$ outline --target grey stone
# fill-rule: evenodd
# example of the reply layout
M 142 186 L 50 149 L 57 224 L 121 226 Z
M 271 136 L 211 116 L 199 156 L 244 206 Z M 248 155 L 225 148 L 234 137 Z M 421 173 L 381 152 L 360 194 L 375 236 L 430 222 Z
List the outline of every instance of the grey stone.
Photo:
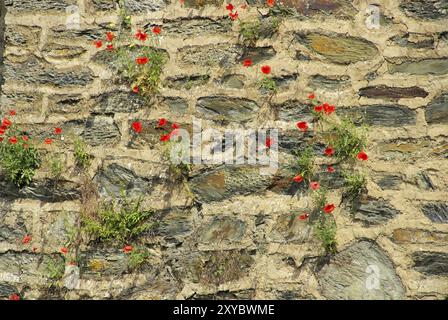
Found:
M 155 233 L 163 237 L 165 241 L 171 242 L 178 243 L 182 242 L 184 238 L 190 235 L 193 231 L 192 211 L 187 210 L 179 210 L 175 209 L 177 210 L 172 210 L 165 215 L 164 215 L 159 224 L 156 228 Z
M 448 223 L 448 203 L 440 202 L 431 202 L 423 204 L 422 209 L 423 214 L 429 219 L 433 222 L 438 223 Z
M 13 25 L 15 26 L 7 26 L 5 30 L 5 41 L 8 47 L 11 46 L 17 46 L 23 48 L 32 47 L 36 47 L 39 42 L 41 29 L 40 27 L 35 27 L 19 26 Z
M 214 244 L 229 241 L 239 241 L 243 236 L 246 230 L 246 225 L 243 221 L 227 217 L 221 217 L 219 218 L 215 218 L 204 226 L 200 232 L 199 238 L 202 243 L 212 243 Z
M 106 145 L 108 146 L 113 145 L 119 142 L 121 136 L 118 128 L 112 117 L 104 116 L 93 116 L 88 118 L 85 125 L 85 129 L 82 135 L 86 142 L 93 146 Z
M 332 257 L 328 264 L 323 267 L 318 274 L 318 279 L 322 294 L 325 298 L 333 300 L 389 300 L 404 299 L 405 295 L 405 289 L 395 270 L 392 262 L 387 255 L 376 243 L 362 240 L 351 245 L 341 252 Z M 378 287 L 374 286 L 377 278 Z
M 46 12 L 50 11 L 65 12 L 66 8 L 71 5 L 77 5 L 79 1 L 75 0 L 42 0 L 38 1 L 32 0 L 5 0 L 5 4 L 8 11 L 16 13 L 16 12 L 21 13 L 29 13 L 39 11 Z
M 166 86 L 170 88 L 173 88 L 179 90 L 184 89 L 189 90 L 192 88 L 204 85 L 209 81 L 210 77 L 209 75 L 205 74 L 201 75 L 191 75 L 187 76 L 169 77 L 166 80 Z
M 312 106 L 297 100 L 288 100 L 280 104 L 275 105 L 274 107 L 277 115 L 277 119 L 283 121 L 290 121 L 294 123 L 294 124 L 299 121 L 303 121 L 310 122 L 313 120 L 313 116 L 311 112 Z
M 257 114 L 259 107 L 254 101 L 243 98 L 238 98 L 223 96 L 211 96 L 209 97 L 203 97 L 198 99 L 196 109 L 199 112 L 207 118 L 212 119 L 224 118 L 230 121 L 246 121 L 254 118 Z
M 18 293 L 18 289 L 14 286 L 10 284 L 6 283 L 1 283 L 0 281 L 0 298 L 9 298 L 12 294 L 16 294 Z
M 411 34 L 407 33 L 409 34 L 393 36 L 389 39 L 391 42 L 402 47 L 406 47 L 419 49 L 424 48 L 433 48 L 434 46 L 434 38 L 430 36 L 423 35 L 417 34 Z
M 79 189 L 79 185 L 68 181 L 58 181 L 57 186 L 54 182 L 50 181 L 35 182 L 28 186 L 19 189 L 15 185 L 6 182 L 3 178 L 0 182 L 0 197 L 8 199 L 33 199 L 53 203 L 79 199 L 80 195 Z
M 223 34 L 230 31 L 232 27 L 232 21 L 227 18 L 220 18 L 214 19 L 203 17 L 196 17 L 192 18 L 181 18 L 174 20 L 163 19 L 162 33 L 170 36 L 176 36 L 186 37 L 206 35 L 219 34 Z M 147 25 L 146 28 L 147 29 L 152 25 Z
M 244 47 L 242 55 L 240 59 L 240 61 L 242 61 L 246 59 L 251 59 L 253 63 L 254 64 L 258 64 L 272 58 L 276 55 L 276 51 L 274 50 L 272 46 L 266 46 L 262 47 Z
M 348 108 L 339 108 L 339 114 L 348 116 L 357 123 L 363 123 L 374 126 L 395 127 L 399 126 L 412 125 L 416 123 L 416 112 L 413 110 L 401 105 L 367 105 L 369 106 L 364 106 Z
M 330 90 L 339 90 L 348 87 L 350 84 L 350 77 L 345 75 L 339 76 L 331 76 L 315 75 L 310 78 L 309 86 L 314 89 L 322 88 Z
M 164 9 L 166 6 L 168 1 L 164 0 L 128 0 L 125 2 L 125 6 L 129 13 L 138 14 L 142 14 L 146 12 L 152 12 Z M 89 0 L 89 4 L 94 10 L 99 11 L 110 11 L 118 9 L 118 1 L 108 0 Z
M 448 275 L 448 253 L 425 251 L 416 252 L 412 255 L 414 262 L 414 268 L 421 273 L 431 276 L 444 276 Z
M 260 175 L 260 169 L 256 167 L 225 167 L 195 176 L 190 181 L 191 188 L 197 199 L 202 202 L 220 201 L 237 195 L 243 195 L 263 192 L 270 184 L 272 180 L 272 177 L 268 175 Z
M 120 196 L 121 192 L 124 191 L 129 195 L 140 195 L 148 192 L 151 185 L 150 181 L 145 178 L 137 176 L 134 172 L 117 164 L 113 163 L 100 170 L 95 177 L 94 180 L 99 186 L 99 190 L 101 194 L 116 197 Z
M 276 242 L 301 243 L 309 242 L 312 232 L 312 226 L 306 221 L 299 220 L 298 217 L 299 214 L 282 214 L 277 218 L 272 230 L 269 235 L 269 238 Z
M 138 111 L 147 106 L 148 102 L 143 98 L 139 95 L 134 93 L 115 90 L 111 92 L 101 94 L 94 99 L 92 110 L 96 113 L 129 113 Z
M 204 66 L 214 66 L 218 65 L 222 67 L 229 67 L 235 65 L 238 59 L 242 56 L 243 52 L 242 48 L 238 46 L 234 46 L 227 44 L 218 44 L 199 46 L 187 46 L 180 49 L 179 48 L 178 59 L 181 63 L 186 64 Z
M 390 62 L 388 64 L 388 68 L 390 73 L 405 73 L 417 75 L 442 75 L 448 73 L 448 59 L 444 58 L 439 59 L 425 59 L 418 61 L 406 61 L 399 64 Z
M 448 92 L 437 97 L 428 104 L 425 111 L 425 117 L 428 124 L 448 124 Z
M 383 85 L 378 86 L 374 86 L 361 88 L 359 91 L 359 95 L 363 97 L 373 98 L 390 99 L 413 98 L 419 97 L 424 98 L 428 96 L 428 92 L 422 88 L 414 86 L 412 87 L 390 87 Z
M 84 67 L 61 69 L 56 69 L 50 65 L 40 61 L 34 57 L 30 57 L 28 60 L 19 62 L 12 62 L 8 60 L 5 61 L 5 80 L 13 82 L 21 82 L 27 84 L 31 84 L 52 85 L 57 87 L 78 86 L 85 86 L 93 82 L 93 73 L 88 69 Z
M 231 75 L 227 75 L 222 78 L 220 83 L 224 86 L 235 89 L 242 89 L 244 86 L 245 75 L 233 74 L 229 74 Z
M 375 182 L 379 185 L 381 189 L 386 190 L 398 190 L 400 185 L 403 181 L 402 177 L 400 175 L 392 174 L 385 174 L 378 176 L 375 180 Z
M 400 4 L 400 8 L 408 15 L 422 19 L 434 20 L 439 19 L 444 19 L 448 18 L 448 2 L 445 0 L 405 0 Z
M 353 205 L 354 219 L 356 221 L 360 221 L 366 226 L 382 224 L 387 222 L 392 219 L 399 214 L 399 211 L 393 207 L 386 201 L 382 199 L 376 199 L 369 198 L 365 199 L 357 199 Z
M 189 8 L 202 8 L 206 6 L 214 6 L 216 7 L 221 5 L 224 1 L 225 0 L 185 0 L 184 3 L 185 6 Z
M 171 111 L 175 113 L 184 114 L 187 112 L 188 108 L 188 103 L 185 99 L 177 97 L 165 97 L 163 101 L 169 107 Z
M 110 249 L 94 248 L 80 254 L 80 270 L 81 278 L 96 278 L 104 276 L 119 276 L 128 272 L 129 264 L 127 255 L 123 252 L 119 251 L 116 249 Z

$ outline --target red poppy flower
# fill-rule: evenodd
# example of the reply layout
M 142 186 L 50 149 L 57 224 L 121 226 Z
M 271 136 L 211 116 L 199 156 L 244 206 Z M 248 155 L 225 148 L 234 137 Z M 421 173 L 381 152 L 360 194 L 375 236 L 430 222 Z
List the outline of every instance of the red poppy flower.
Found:
M 111 51 L 115 48 L 112 46 L 114 45 L 110 44 L 108 46 L 107 44 L 106 50 Z
M 165 127 L 163 126 L 167 125 L 167 120 L 165 118 L 161 118 L 160 120 L 159 118 L 158 126 L 161 127 Z
M 266 74 L 270 74 L 271 70 L 271 67 L 267 65 L 263 66 L 261 68 L 262 73 Z
M 22 240 L 22 244 L 26 244 L 30 242 L 32 238 L 30 237 L 32 236 L 26 235 Z
M 55 134 L 60 135 L 62 133 L 62 129 L 60 127 L 56 127 L 54 130 Z
M 306 220 L 309 216 L 309 214 L 307 213 L 305 213 L 303 214 L 298 217 L 300 221 L 301 220 Z
M 135 93 L 139 93 L 139 87 L 138 86 L 134 86 L 132 89 L 133 92 Z
M 10 143 L 12 144 L 16 144 L 18 140 L 17 139 L 15 136 L 13 138 L 12 136 L 9 140 Z
M 160 137 L 160 141 L 165 142 L 170 140 L 170 134 L 165 134 L 167 135 L 163 135 Z
M 106 32 L 106 38 L 108 42 L 112 42 L 114 40 L 115 36 L 112 32 Z
M 230 12 L 229 15 L 229 17 L 232 19 L 230 20 L 234 20 L 238 19 L 238 13 L 237 11 L 234 13 Z
M 243 61 L 243 66 L 248 67 L 252 66 L 253 63 L 251 59 L 248 58 Z
M 23 136 L 22 137 L 23 142 L 24 141 L 28 141 L 29 139 L 29 137 L 25 135 Z
M 96 47 L 97 48 L 101 48 L 102 46 L 102 41 L 101 40 L 97 40 L 93 42 Z
M 324 207 L 324 212 L 330 214 L 335 208 L 334 204 L 326 204 Z
M 135 35 L 136 38 L 141 41 L 146 41 L 147 39 L 147 33 L 143 32 L 140 30 L 139 29 Z
M 315 97 L 314 93 L 311 94 L 307 97 L 312 100 L 316 98 Z
M 358 153 L 357 158 L 362 161 L 364 161 L 368 160 L 368 155 L 363 151 L 362 151 Z
M 5 118 L 3 118 L 2 123 L 2 127 L 6 128 L 12 125 L 12 123 L 9 119 Z
M 272 145 L 274 141 L 270 138 L 268 136 L 265 141 L 265 144 L 267 148 L 270 148 Z
M 275 4 L 275 0 L 267 0 L 267 4 L 269 7 L 273 7 Z
M 140 121 L 136 121 L 132 123 L 132 128 L 136 133 L 140 133 L 142 130 L 142 123 Z
M 335 152 L 333 148 L 329 147 L 327 147 L 324 151 L 325 155 L 330 156 L 332 156 L 334 153 Z
M 325 114 L 329 115 L 333 113 L 335 110 L 335 106 L 331 105 L 330 105 L 327 103 L 326 102 L 323 106 L 323 107 Z
M 177 123 L 173 123 L 171 127 L 173 128 L 171 129 L 179 129 L 180 127 Z
M 5 128 L 4 130 L 1 126 L 0 129 L 0 135 L 3 135 L 5 132 Z
M 69 250 L 67 249 L 69 248 L 64 247 L 63 246 L 60 250 L 61 253 L 66 254 L 67 254 Z
M 308 125 L 307 122 L 301 121 L 299 123 L 298 121 L 296 125 L 299 130 L 304 132 L 308 129 Z
M 14 110 L 10 110 L 9 112 L 10 116 L 15 116 L 16 115 L 16 111 Z
M 317 106 L 315 106 L 314 109 L 314 111 L 318 113 L 323 111 L 323 106 L 321 105 Z
M 132 251 L 133 249 L 134 248 L 130 245 L 126 245 L 125 247 L 124 245 L 123 251 L 124 253 L 128 253 Z
M 327 167 L 327 172 L 331 173 L 335 172 L 335 171 L 334 167 L 330 166 Z
M 310 188 L 313 190 L 318 190 L 320 188 L 320 184 L 317 182 L 311 182 L 310 184 Z
M 298 175 L 294 177 L 293 180 L 298 183 L 301 183 L 303 181 L 303 177 L 300 175 Z
M 144 57 L 140 57 L 136 58 L 136 63 L 140 65 L 144 65 L 144 64 L 148 63 L 149 59 L 150 58 Z
M 20 296 L 17 294 L 11 294 L 8 299 L 14 301 L 21 300 Z
M 5 139 L 3 137 L 0 137 L 0 142 L 1 142 Z
M 51 145 L 53 141 L 51 138 L 46 138 L 48 139 L 45 139 L 44 143 L 48 145 Z
M 161 32 L 161 28 L 158 26 L 154 26 L 156 27 L 153 27 L 152 31 L 154 34 L 159 35 Z
M 232 12 L 234 10 L 234 6 L 230 3 L 226 6 L 226 9 Z

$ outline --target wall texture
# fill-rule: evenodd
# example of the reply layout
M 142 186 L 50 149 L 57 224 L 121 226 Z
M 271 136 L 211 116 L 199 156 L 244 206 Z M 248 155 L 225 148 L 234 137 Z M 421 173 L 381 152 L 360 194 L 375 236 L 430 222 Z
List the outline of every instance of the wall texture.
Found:
M 233 298 L 248 299 L 343 299 L 446 299 L 448 292 L 448 0 L 377 0 L 381 15 L 379 30 L 365 27 L 367 0 L 285 0 L 281 6 L 293 9 L 280 25 L 278 33 L 267 34 L 250 47 L 238 41 L 238 23 L 230 20 L 222 0 L 186 0 L 183 6 L 175 0 L 127 0 L 134 28 L 157 25 L 163 27 L 161 46 L 170 58 L 163 70 L 164 83 L 157 98 L 147 102 L 124 85 L 117 84 L 114 71 L 99 59 L 102 52 L 91 43 L 105 37 L 106 31 L 116 31 L 117 0 L 2 0 L 1 8 L 6 7 L 4 64 L 0 111 L 17 110 L 15 121 L 25 126 L 32 136 L 43 138 L 51 134 L 54 127 L 62 127 L 65 139 L 41 150 L 63 154 L 66 169 L 55 187 L 45 166 L 40 169 L 32 185 L 20 190 L 0 179 L 0 299 L 19 292 L 26 299 L 62 298 L 167 299 Z M 187 183 L 173 179 L 161 152 L 158 132 L 151 127 L 162 117 L 188 127 L 192 115 L 203 119 L 203 127 L 234 128 L 280 128 L 281 161 L 286 162 L 293 147 L 303 148 L 304 139 L 294 126 L 303 114 L 309 92 L 337 106 L 337 112 L 355 118 L 362 117 L 369 126 L 368 194 L 352 217 L 342 204 L 337 182 L 332 197 L 336 210 L 338 253 L 326 256 L 308 223 L 294 218 L 307 207 L 306 198 L 293 196 L 297 190 L 286 167 L 273 176 L 260 176 L 258 168 L 247 166 L 194 166 Z M 104 197 L 105 190 L 117 194 L 124 183 L 129 194 L 144 193 L 144 205 L 156 210 L 160 226 L 141 239 L 151 251 L 151 262 L 138 272 L 128 271 L 128 257 L 120 248 L 91 242 L 72 249 L 80 260 L 72 271 L 79 267 L 81 280 L 77 289 L 66 288 L 63 281 L 49 285 L 48 262 L 66 259 L 60 251 L 79 221 L 85 179 L 74 167 L 72 136 L 83 136 L 94 159 L 87 173 Z M 260 64 L 270 64 L 279 92 L 270 101 L 256 86 Z M 267 18 L 265 1 L 249 0 L 247 9 L 238 8 L 241 20 L 253 17 Z M 66 6 L 77 5 L 82 19 L 80 29 L 67 29 Z M 134 118 L 143 120 L 145 130 L 136 137 L 129 126 Z M 365 285 L 376 271 L 379 276 L 379 287 Z M 249 57 L 257 64 L 252 68 L 243 68 L 242 60 Z M 22 237 L 32 235 L 31 244 L 22 245 Z

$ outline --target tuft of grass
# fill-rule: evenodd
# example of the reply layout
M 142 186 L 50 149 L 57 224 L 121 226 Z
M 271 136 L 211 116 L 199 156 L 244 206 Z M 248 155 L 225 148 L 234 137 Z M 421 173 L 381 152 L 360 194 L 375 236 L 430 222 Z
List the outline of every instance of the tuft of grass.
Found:
M 143 210 L 141 206 L 142 201 L 141 198 L 134 199 L 128 198 L 123 191 L 121 198 L 105 201 L 99 205 L 99 209 L 95 216 L 84 215 L 82 223 L 84 230 L 92 237 L 101 241 L 108 242 L 116 242 L 122 244 L 127 243 L 154 227 L 156 223 L 147 221 L 154 215 L 153 211 Z
M 50 172 L 54 180 L 59 180 L 64 170 L 64 164 L 61 156 L 58 156 L 53 159 L 50 159 Z
M 340 160 L 351 159 L 355 159 L 359 152 L 365 149 L 367 142 L 367 127 L 365 126 L 357 127 L 350 119 L 346 118 L 339 124 L 332 125 L 330 132 L 330 145 L 332 145 L 335 150 L 335 156 Z
M 137 247 L 129 253 L 129 266 L 131 270 L 138 270 L 142 268 L 145 264 L 149 262 L 150 253 L 147 248 L 143 247 Z
M 23 140 L 17 131 L 17 143 L 13 144 L 9 141 L 9 137 L 6 137 L 0 144 L 0 165 L 5 173 L 7 180 L 13 183 L 20 188 L 30 184 L 31 183 L 36 171 L 41 166 L 41 158 L 38 151 L 31 142 L 31 138 L 27 141 L 23 141 Z
M 260 36 L 260 32 L 261 24 L 259 20 L 255 20 L 253 21 L 244 21 L 240 22 L 240 38 L 244 44 L 252 46 L 255 45 L 256 41 L 258 40 Z
M 311 179 L 314 174 L 314 169 L 315 155 L 312 147 L 308 146 L 305 150 L 298 155 L 297 163 L 296 164 L 300 173 L 300 174 L 307 182 Z
M 91 157 L 88 153 L 87 150 L 87 146 L 85 142 L 81 139 L 80 138 L 76 138 L 74 142 L 74 153 L 75 161 L 77 166 L 83 169 L 86 169 L 90 164 Z
M 47 258 L 46 261 L 46 269 L 47 277 L 51 280 L 53 281 L 60 280 L 64 274 L 65 270 L 65 264 L 63 259 L 60 259 L 52 257 L 53 258 Z
M 278 90 L 277 85 L 274 79 L 268 77 L 264 77 L 260 82 L 260 89 L 264 91 L 266 91 L 270 93 L 276 93 Z
M 335 238 L 337 228 L 334 219 L 330 218 L 325 219 L 321 220 L 315 225 L 315 232 L 317 237 L 321 242 L 322 246 L 327 253 L 336 253 L 337 249 L 337 242 Z
M 362 194 L 362 192 L 366 190 L 367 181 L 366 177 L 363 173 L 357 172 L 352 173 L 348 172 L 344 172 L 343 175 L 345 183 L 345 185 L 344 194 L 348 196 L 353 199 L 357 197 Z

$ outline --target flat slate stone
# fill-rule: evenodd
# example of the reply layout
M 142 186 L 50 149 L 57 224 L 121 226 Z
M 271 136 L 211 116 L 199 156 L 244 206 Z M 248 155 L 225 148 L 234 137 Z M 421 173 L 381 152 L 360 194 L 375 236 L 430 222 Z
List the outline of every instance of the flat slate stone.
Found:
M 393 207 L 386 201 L 382 199 L 374 199 L 369 198 L 365 199 L 359 199 L 355 201 L 353 209 L 354 213 L 354 221 L 360 221 L 366 226 L 382 224 L 392 219 L 399 214 L 399 211 Z
M 445 0 L 405 0 L 400 4 L 400 8 L 408 15 L 422 19 L 432 20 L 443 19 L 448 18 L 448 2 Z
M 412 87 L 390 87 L 383 85 L 378 86 L 374 86 L 361 88 L 359 91 L 359 95 L 363 97 L 372 98 L 390 99 L 413 98 L 419 97 L 424 98 L 429 95 L 427 91 L 419 87 L 414 86 Z
M 448 92 L 437 97 L 428 104 L 425 111 L 425 117 L 428 124 L 448 124 Z
M 306 46 L 314 52 L 324 57 L 329 61 L 338 64 L 346 65 L 363 61 L 367 61 L 375 58 L 378 54 L 378 50 L 374 44 L 362 38 L 349 37 L 341 34 L 334 34 L 328 35 L 316 33 L 307 33 L 309 34 L 296 33 L 296 40 L 300 43 Z
M 246 121 L 255 117 L 260 107 L 253 101 L 248 99 L 223 96 L 211 96 L 209 97 L 203 97 L 198 99 L 196 109 L 207 118 L 212 119 L 221 117 L 231 121 Z
M 390 73 L 405 73 L 417 75 L 442 75 L 448 73 L 448 59 L 444 58 L 439 59 L 426 59 L 418 61 L 407 61 L 400 64 L 388 63 L 388 68 Z
M 421 273 L 431 276 L 448 276 L 448 253 L 425 251 L 420 252 L 416 252 L 412 255 L 414 262 L 414 268 Z
M 405 289 L 400 278 L 397 275 L 392 262 L 386 253 L 374 242 L 366 241 L 362 240 L 351 245 L 347 248 L 330 259 L 329 263 L 324 266 L 318 273 L 318 279 L 322 294 L 325 298 L 333 300 L 393 300 L 404 299 L 405 295 Z
M 412 125 L 416 123 L 416 112 L 408 107 L 399 105 L 367 105 L 369 106 L 364 106 L 348 108 L 341 108 L 339 111 L 340 114 L 348 116 L 353 119 L 357 123 L 363 123 L 374 126 L 395 127 L 399 126 Z
M 423 204 L 422 209 L 423 214 L 433 222 L 438 223 L 448 223 L 448 203 L 440 202 L 431 202 Z

